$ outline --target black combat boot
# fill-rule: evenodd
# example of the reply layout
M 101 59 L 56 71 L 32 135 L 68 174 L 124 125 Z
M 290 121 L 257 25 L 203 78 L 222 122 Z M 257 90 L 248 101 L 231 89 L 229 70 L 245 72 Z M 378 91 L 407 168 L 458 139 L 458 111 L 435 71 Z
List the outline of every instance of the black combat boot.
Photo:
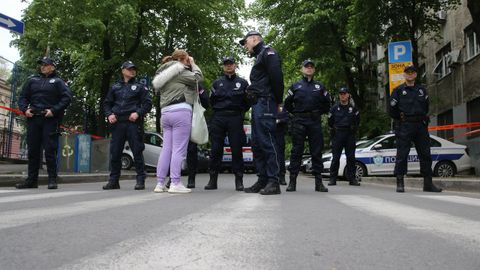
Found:
M 165 185 L 165 188 L 169 189 L 170 187 L 171 181 L 170 177 L 169 177 Z
M 330 176 L 328 186 L 335 186 L 336 184 L 336 177 L 334 177 Z
M 190 173 L 188 179 L 187 188 L 195 188 L 195 181 L 196 173 Z
M 33 181 L 28 178 L 23 182 L 22 183 L 18 183 L 15 185 L 16 189 L 25 189 L 34 188 L 38 188 L 38 181 Z
M 296 191 L 296 185 L 297 175 L 295 174 L 290 174 L 289 184 L 286 190 L 288 192 L 292 192 Z
M 120 186 L 118 181 L 113 180 L 109 180 L 109 182 L 105 185 L 103 187 L 104 190 L 107 190 L 120 189 Z
M 398 174 L 396 177 L 397 186 L 396 188 L 396 192 L 401 193 L 403 193 L 405 191 L 404 188 L 404 180 L 403 175 L 399 176 Z
M 353 177 L 353 178 L 349 183 L 349 185 L 356 186 L 360 186 L 360 184 L 356 178 L 357 177 Z
M 322 176 L 320 175 L 316 175 L 315 178 L 315 191 L 320 192 L 328 192 L 328 188 L 327 188 L 323 185 Z
M 215 190 L 219 187 L 217 187 L 218 173 L 210 173 L 210 179 L 208 183 L 204 188 L 206 190 Z
M 48 189 L 57 189 L 58 187 L 57 183 L 56 178 L 49 178 L 48 181 Z
M 136 185 L 135 184 L 134 190 L 144 190 L 145 188 L 145 179 L 141 179 L 143 180 L 137 180 Z
M 236 174 L 235 177 L 235 183 L 236 191 L 242 191 L 244 190 L 243 181 L 243 174 Z
M 424 177 L 424 182 L 423 191 L 426 192 L 442 192 L 442 189 L 437 187 L 433 184 L 432 179 L 431 177 Z
M 268 182 L 266 186 L 262 189 L 261 189 L 259 193 L 262 195 L 274 195 L 281 194 L 281 191 L 280 186 L 278 182 L 270 182 L 272 181 Z
M 244 192 L 247 193 L 259 193 L 261 189 L 263 189 L 266 185 L 266 181 L 263 181 L 259 179 L 250 187 L 244 188 Z
M 279 184 L 282 185 L 287 185 L 286 181 L 285 180 L 285 176 L 284 174 L 280 174 L 279 177 Z

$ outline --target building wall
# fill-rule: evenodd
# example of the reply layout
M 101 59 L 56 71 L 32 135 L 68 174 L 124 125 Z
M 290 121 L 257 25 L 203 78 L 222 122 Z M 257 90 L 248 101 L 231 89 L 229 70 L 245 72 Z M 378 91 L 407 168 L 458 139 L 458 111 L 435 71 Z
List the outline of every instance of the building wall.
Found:
M 9 111 L 0 108 L 0 156 L 2 157 L 18 159 L 20 158 L 24 159 L 26 158 L 21 149 L 22 133 L 22 128 L 19 122 L 14 117 L 13 130 L 11 137 L 8 130 L 9 126 Z M 5 80 L 0 78 L 0 106 L 11 107 L 11 91 Z M 10 153 L 8 153 L 7 148 L 8 141 L 10 137 L 12 142 L 11 146 Z

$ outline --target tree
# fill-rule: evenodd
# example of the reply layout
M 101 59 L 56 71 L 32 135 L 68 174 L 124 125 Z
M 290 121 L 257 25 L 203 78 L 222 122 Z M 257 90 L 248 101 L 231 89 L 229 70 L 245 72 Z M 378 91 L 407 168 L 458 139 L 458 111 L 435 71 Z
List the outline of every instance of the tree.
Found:
M 473 21 L 472 25 L 477 37 L 477 39 L 480 39 L 480 2 L 477 0 L 468 0 L 467 2 L 467 6 L 470 12 Z
M 103 1 L 85 0 L 33 0 L 25 12 L 23 20 L 27 26 L 25 33 L 16 40 L 24 62 L 31 66 L 35 66 L 35 60 L 44 55 L 47 47 L 49 54 L 58 61 L 57 69 L 65 80 L 69 82 L 75 94 L 75 104 L 68 113 L 77 107 L 75 117 L 65 117 L 71 125 L 80 125 L 84 122 L 84 117 L 79 117 L 87 108 L 89 117 L 95 116 L 87 122 L 95 122 L 90 131 L 103 136 L 106 132 L 106 124 L 102 105 L 110 86 L 119 73 L 119 68 L 122 62 L 128 59 L 134 61 L 139 68 L 139 76 L 152 76 L 159 65 L 162 57 L 172 52 L 174 48 L 186 48 L 203 68 L 209 80 L 213 79 L 215 69 L 218 65 L 218 59 L 227 52 L 237 54 L 239 50 L 231 49 L 235 37 L 241 35 L 239 19 L 243 11 L 244 0 L 219 1 L 157 0 L 107 0 Z M 157 131 L 159 128 L 159 111 L 157 107 Z

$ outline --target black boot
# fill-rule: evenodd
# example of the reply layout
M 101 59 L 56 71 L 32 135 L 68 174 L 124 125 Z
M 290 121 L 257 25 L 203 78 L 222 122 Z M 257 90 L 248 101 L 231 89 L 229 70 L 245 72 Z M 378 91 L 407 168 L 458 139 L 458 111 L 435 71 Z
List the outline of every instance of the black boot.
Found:
M 262 189 L 261 189 L 259 193 L 262 195 L 274 195 L 281 194 L 281 191 L 280 186 L 278 182 L 268 182 L 266 186 Z
M 404 180 L 403 175 L 401 176 L 397 176 L 396 179 L 397 183 L 396 192 L 401 193 L 403 193 L 405 191 L 404 188 Z
M 437 187 L 433 184 L 432 179 L 431 177 L 424 177 L 424 184 L 423 191 L 426 192 L 442 192 L 442 189 Z
M 297 175 L 295 174 L 290 174 L 289 184 L 286 190 L 288 192 L 292 192 L 296 191 L 296 185 Z
M 56 178 L 49 178 L 48 181 L 48 189 L 57 189 L 58 187 L 57 183 Z
M 334 177 L 330 176 L 328 186 L 335 186 L 336 184 L 336 177 Z
M 190 174 L 189 174 L 187 186 L 187 188 L 195 188 L 195 180 L 196 174 L 194 173 Z
M 215 190 L 219 187 L 217 187 L 218 174 L 216 173 L 210 173 L 210 179 L 208 183 L 204 188 L 206 190 Z
M 170 188 L 171 180 L 169 177 L 165 185 L 165 188 L 169 189 Z
M 356 178 L 354 177 L 349 183 L 349 185 L 356 186 L 360 186 L 360 184 Z
M 105 186 L 104 184 L 103 189 L 105 190 L 120 189 L 120 186 L 118 181 L 110 180 L 109 181 Z
M 16 189 L 25 189 L 34 188 L 38 188 L 38 181 L 33 181 L 27 178 L 24 182 L 20 183 L 18 183 L 15 185 Z
M 145 188 L 145 179 L 141 180 L 137 180 L 136 184 L 134 188 L 134 190 L 144 190 Z
M 241 174 L 236 174 L 235 177 L 235 183 L 236 191 L 244 191 L 243 180 L 243 175 Z
M 316 177 L 315 175 L 315 191 L 320 192 L 328 192 L 328 188 L 326 188 L 323 184 L 322 177 L 321 175 L 317 175 Z
M 266 181 L 264 182 L 259 179 L 250 187 L 244 188 L 244 192 L 247 193 L 259 193 L 266 185 Z
M 280 174 L 279 177 L 279 184 L 282 185 L 287 185 L 286 181 L 285 180 L 285 176 L 284 174 Z

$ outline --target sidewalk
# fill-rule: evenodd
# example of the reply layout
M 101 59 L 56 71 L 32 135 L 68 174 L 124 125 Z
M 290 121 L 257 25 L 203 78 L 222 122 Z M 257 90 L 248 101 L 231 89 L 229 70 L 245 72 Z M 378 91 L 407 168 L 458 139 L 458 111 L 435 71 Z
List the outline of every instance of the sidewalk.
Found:
M 27 171 L 27 164 L 0 164 L 0 187 L 14 187 L 16 183 L 18 183 L 26 179 Z M 83 173 L 73 173 L 59 172 L 58 181 L 59 184 L 71 183 L 94 182 L 104 182 L 108 181 L 109 177 L 109 172 Z M 39 185 L 46 185 L 48 180 L 48 174 L 47 176 L 46 166 L 44 165 L 42 170 L 39 171 Z M 121 180 L 130 179 L 135 179 L 136 174 L 134 170 L 122 170 Z M 156 175 L 153 173 L 147 173 L 147 176 L 151 177 Z
M 480 193 L 480 178 L 473 176 L 468 176 L 458 175 L 460 176 L 449 178 L 442 178 L 434 177 L 433 181 L 435 185 L 447 191 L 472 192 Z M 385 185 L 396 186 L 396 177 L 362 177 L 362 183 L 368 183 Z M 406 188 L 423 188 L 423 177 L 412 177 L 408 176 L 404 178 Z

